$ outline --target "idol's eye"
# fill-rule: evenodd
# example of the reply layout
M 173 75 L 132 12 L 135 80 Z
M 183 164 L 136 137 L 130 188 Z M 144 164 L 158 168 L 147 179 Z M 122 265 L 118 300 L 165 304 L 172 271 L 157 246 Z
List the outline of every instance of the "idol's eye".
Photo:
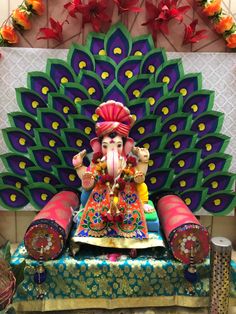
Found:
M 107 149 L 107 145 L 105 144 L 103 144 L 102 147 L 103 149 Z
M 117 146 L 118 148 L 122 148 L 122 144 L 120 142 Z

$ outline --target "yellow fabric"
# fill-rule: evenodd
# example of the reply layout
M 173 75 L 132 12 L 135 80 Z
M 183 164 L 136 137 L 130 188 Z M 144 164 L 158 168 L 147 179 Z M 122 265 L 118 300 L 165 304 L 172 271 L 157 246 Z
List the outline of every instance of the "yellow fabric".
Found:
M 137 191 L 140 199 L 143 204 L 146 203 L 148 203 L 148 188 L 146 184 L 144 183 L 140 183 L 142 184 L 137 184 Z
M 68 310 L 82 309 L 95 308 L 104 308 L 108 309 L 123 308 L 147 307 L 170 306 L 199 307 L 205 307 L 209 305 L 209 301 L 208 297 L 202 297 L 180 296 L 161 296 L 159 297 L 128 298 L 107 299 L 99 298 L 91 299 L 87 298 L 83 299 L 82 298 L 70 299 L 53 299 L 37 300 L 17 302 L 13 303 L 15 309 L 19 311 L 45 311 Z

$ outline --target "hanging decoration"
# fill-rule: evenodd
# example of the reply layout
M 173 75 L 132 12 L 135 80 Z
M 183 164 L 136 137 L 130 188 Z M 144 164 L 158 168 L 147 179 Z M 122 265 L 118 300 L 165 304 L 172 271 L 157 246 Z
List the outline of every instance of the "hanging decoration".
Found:
M 6 46 L 19 43 L 19 38 L 16 31 L 23 31 L 31 29 L 31 19 L 32 15 L 43 15 L 45 8 L 44 4 L 42 0 L 24 0 L 19 7 L 15 9 L 9 17 L 5 20 L 0 28 L 0 46 Z
M 236 48 L 236 24 L 234 19 L 232 15 L 226 13 L 223 8 L 222 5 L 222 0 L 198 0 L 197 3 L 201 6 L 202 10 L 202 13 L 209 18 L 210 18 L 212 23 L 215 30 L 218 34 L 222 34 L 228 48 Z

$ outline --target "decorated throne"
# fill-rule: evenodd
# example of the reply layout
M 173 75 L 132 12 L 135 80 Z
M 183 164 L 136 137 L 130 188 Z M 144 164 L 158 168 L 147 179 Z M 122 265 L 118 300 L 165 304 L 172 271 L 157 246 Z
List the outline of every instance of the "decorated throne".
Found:
M 202 306 L 207 305 L 208 299 L 209 262 L 207 258 L 209 246 L 209 234 L 195 217 L 204 211 L 214 215 L 228 215 L 235 207 L 235 195 L 232 191 L 234 176 L 229 170 L 231 156 L 224 153 L 229 141 L 228 137 L 220 133 L 224 114 L 213 110 L 214 92 L 203 88 L 200 73 L 185 74 L 181 59 L 168 60 L 164 50 L 155 48 L 150 35 L 133 38 L 122 24 L 116 24 L 105 34 L 89 33 L 85 46 L 73 44 L 69 51 L 67 60 L 48 59 L 46 72 L 32 72 L 28 74 L 27 88 L 17 88 L 16 96 L 20 111 L 9 113 L 10 127 L 3 130 L 4 140 L 10 152 L 1 156 L 7 171 L 1 174 L 0 202 L 7 209 L 19 209 L 30 204 L 39 211 L 26 232 L 24 241 L 13 256 L 12 265 L 19 265 L 24 259 L 27 264 L 24 270 L 25 278 L 17 290 L 15 302 L 19 309 L 30 310 L 46 310 L 102 307 L 109 308 L 129 306 L 180 305 L 198 306 L 198 297 L 202 297 Z

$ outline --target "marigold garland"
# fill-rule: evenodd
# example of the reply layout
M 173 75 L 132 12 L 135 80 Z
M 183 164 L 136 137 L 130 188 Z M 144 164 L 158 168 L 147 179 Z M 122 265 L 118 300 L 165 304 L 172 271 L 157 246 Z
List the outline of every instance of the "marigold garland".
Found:
M 42 15 L 45 9 L 44 3 L 40 0 L 24 0 L 19 7 L 15 9 L 9 17 L 4 22 L 0 28 L 0 46 L 7 46 L 12 44 L 16 44 L 19 42 L 19 38 L 17 34 L 17 30 L 18 31 L 28 30 L 31 29 L 31 23 L 30 18 L 33 14 L 38 15 Z
M 202 8 L 202 10 L 203 14 L 210 18 L 213 24 L 213 26 L 215 30 L 218 34 L 222 34 L 226 42 L 226 46 L 229 48 L 236 48 L 236 23 L 233 17 L 225 12 L 222 7 L 222 0 L 198 0 L 197 2 Z

